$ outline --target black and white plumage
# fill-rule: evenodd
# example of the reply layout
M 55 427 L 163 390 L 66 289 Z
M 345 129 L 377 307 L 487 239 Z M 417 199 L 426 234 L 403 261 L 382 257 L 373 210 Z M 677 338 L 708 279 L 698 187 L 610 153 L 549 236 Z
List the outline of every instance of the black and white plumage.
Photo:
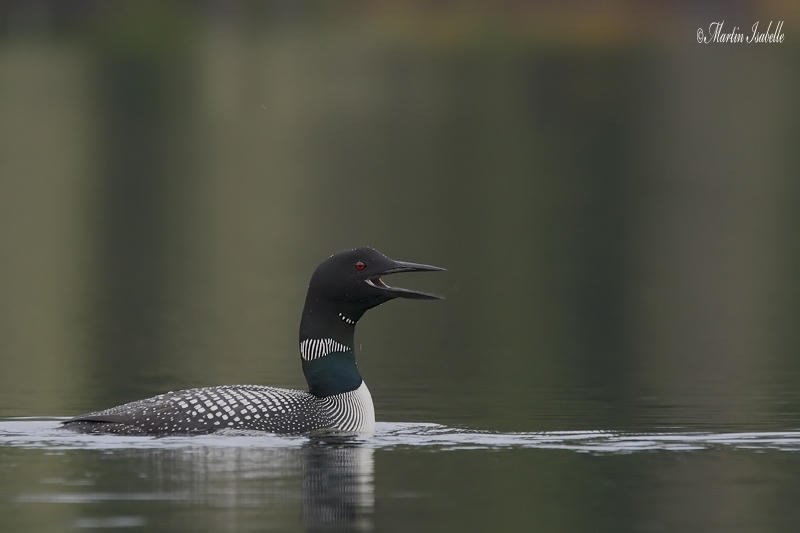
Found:
M 152 435 L 157 434 L 203 434 L 226 430 L 260 431 L 274 433 L 300 434 L 322 428 L 334 428 L 341 431 L 364 434 L 373 433 L 375 421 L 372 399 L 366 386 L 363 382 L 359 389 L 319 399 L 305 391 L 248 385 L 211 387 L 171 392 L 82 416 L 69 422 L 69 427 L 93 432 Z
M 444 270 L 438 267 L 395 261 L 370 248 L 361 248 L 335 254 L 318 266 L 310 282 L 300 328 L 300 350 L 303 369 L 309 388 L 309 392 L 252 385 L 219 386 L 171 392 L 76 417 L 64 422 L 63 427 L 83 432 L 134 435 L 188 435 L 230 431 L 259 431 L 283 434 L 300 434 L 326 429 L 362 434 L 374 433 L 375 415 L 371 396 L 357 369 L 353 347 L 355 325 L 367 310 L 394 298 L 435 299 L 440 297 L 416 291 L 390 287 L 379 276 L 402 272 Z

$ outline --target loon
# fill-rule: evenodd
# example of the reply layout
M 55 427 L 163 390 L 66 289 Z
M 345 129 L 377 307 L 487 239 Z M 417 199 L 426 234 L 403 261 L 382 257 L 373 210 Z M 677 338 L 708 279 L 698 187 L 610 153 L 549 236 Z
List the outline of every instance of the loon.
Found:
M 62 427 L 85 433 L 100 433 L 159 436 L 219 433 L 266 432 L 280 434 L 303 434 L 322 429 L 368 435 L 374 433 L 375 417 L 372 398 L 358 370 L 353 349 L 355 326 L 366 311 L 395 298 L 427 300 L 443 299 L 437 295 L 389 286 L 380 277 L 393 273 L 446 270 L 439 267 L 393 260 L 368 246 L 334 254 L 319 265 L 310 280 L 299 331 L 300 353 L 308 391 L 285 389 L 253 385 L 218 386 L 177 391 L 78 416 L 62 422 Z

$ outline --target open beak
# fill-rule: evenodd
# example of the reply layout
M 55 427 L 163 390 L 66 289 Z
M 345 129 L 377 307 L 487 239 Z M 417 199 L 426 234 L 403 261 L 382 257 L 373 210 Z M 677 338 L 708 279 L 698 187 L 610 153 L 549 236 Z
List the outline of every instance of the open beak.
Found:
M 444 299 L 444 297 L 428 293 L 395 287 L 387 285 L 380 277 L 391 274 L 407 272 L 444 271 L 447 269 L 434 266 L 400 261 L 393 261 L 394 264 L 382 272 L 378 275 L 370 277 L 365 281 L 368 285 L 386 292 L 393 297 L 424 300 L 433 299 Z

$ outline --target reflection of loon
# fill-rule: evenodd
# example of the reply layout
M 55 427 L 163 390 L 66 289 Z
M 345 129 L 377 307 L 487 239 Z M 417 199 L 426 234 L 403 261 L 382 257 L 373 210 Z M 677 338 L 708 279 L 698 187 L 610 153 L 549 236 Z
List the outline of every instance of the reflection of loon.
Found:
M 373 450 L 343 440 L 337 443 L 322 438 L 318 440 L 312 439 L 303 451 L 303 522 L 308 531 L 329 531 L 333 530 L 354 531 L 373 531 L 372 515 L 374 508 L 374 486 L 373 479 L 374 465 Z
M 353 347 L 355 324 L 367 310 L 394 298 L 435 299 L 440 297 L 421 292 L 387 286 L 381 279 L 383 275 L 404 272 L 444 270 L 438 267 L 395 261 L 371 248 L 360 248 L 335 254 L 320 264 L 311 278 L 300 327 L 300 348 L 303 369 L 309 388 L 308 392 L 259 386 L 222 386 L 172 392 L 73 418 L 64 422 L 64 427 L 84 432 L 155 435 L 212 433 L 221 430 L 250 430 L 297 434 L 325 428 L 367 434 L 373 433 L 375 422 L 372 398 L 357 369 Z
M 177 501 L 191 504 L 193 511 L 183 517 L 185 529 L 238 530 L 237 523 L 270 525 L 266 529 L 278 531 L 295 530 L 301 516 L 306 531 L 372 531 L 374 507 L 374 448 L 361 445 L 352 439 L 333 436 L 313 437 L 301 445 L 270 447 L 275 441 L 250 439 L 243 446 L 241 438 L 225 437 L 218 442 L 205 441 L 203 445 L 159 450 L 147 449 L 133 449 L 125 451 L 127 469 L 132 466 L 155 485 L 153 489 Z M 206 508 L 226 508 L 228 512 L 207 514 L 195 511 Z M 224 520 L 219 523 L 208 522 L 216 519 Z

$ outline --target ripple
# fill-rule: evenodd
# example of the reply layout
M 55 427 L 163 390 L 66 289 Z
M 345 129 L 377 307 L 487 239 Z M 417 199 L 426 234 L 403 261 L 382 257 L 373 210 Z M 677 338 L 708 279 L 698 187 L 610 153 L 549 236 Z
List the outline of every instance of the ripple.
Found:
M 710 449 L 774 450 L 791 452 L 800 451 L 800 431 L 752 432 L 664 432 L 642 433 L 598 430 L 502 433 L 450 427 L 431 423 L 408 423 L 378 422 L 374 438 L 321 436 L 314 439 L 332 439 L 375 449 L 419 448 L 424 447 L 442 451 L 459 450 L 520 448 L 553 449 L 587 453 L 630 453 L 650 451 L 668 451 L 683 452 Z M 63 418 L 0 418 L 0 446 L 50 450 L 54 452 L 73 449 L 114 450 L 137 449 L 174 449 L 204 447 L 269 448 L 298 448 L 309 442 L 310 437 L 283 437 L 265 433 L 244 435 L 211 435 L 187 437 L 146 437 L 78 434 L 60 428 L 57 423 Z

